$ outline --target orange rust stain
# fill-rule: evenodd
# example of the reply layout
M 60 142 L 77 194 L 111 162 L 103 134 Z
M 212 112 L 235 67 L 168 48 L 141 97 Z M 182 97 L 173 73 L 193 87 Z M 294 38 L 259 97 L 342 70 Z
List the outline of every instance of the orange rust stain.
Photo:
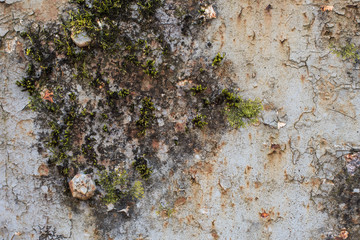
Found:
M 305 76 L 303 75 L 301 75 L 301 81 L 304 85 L 305 80 Z
M 269 153 L 267 155 L 268 162 L 264 163 L 264 168 L 270 177 L 273 179 L 279 178 L 279 176 L 282 176 L 282 170 L 283 170 L 286 163 L 286 156 L 285 152 L 286 150 L 286 146 L 285 144 L 283 148 L 280 144 L 271 144 Z
M 250 173 L 252 169 L 252 167 L 250 166 L 246 166 L 245 171 L 244 169 L 244 174 L 246 174 L 246 175 Z
M 154 139 L 153 141 L 152 139 L 152 146 L 155 151 L 158 151 L 160 144 L 158 140 Z
M 252 141 L 252 136 L 250 132 L 248 135 L 249 136 L 249 140 Z
M 310 178 L 310 180 L 309 181 L 305 181 L 303 184 L 306 186 L 311 186 L 312 188 L 316 188 L 320 186 L 321 184 L 321 179 L 319 178 Z
M 324 5 L 320 7 L 321 11 L 325 12 L 328 11 L 332 11 L 334 7 L 329 5 Z
M 281 149 L 281 148 L 280 144 L 271 144 L 271 149 L 273 150 L 277 150 Z M 273 152 L 272 151 L 272 153 L 273 153 Z
M 250 197 L 245 197 L 245 202 L 251 202 L 255 199 L 254 198 Z
M 278 211 L 275 215 L 274 208 L 272 208 L 267 211 L 264 209 L 261 210 L 261 212 L 259 212 L 259 216 L 263 221 L 264 219 L 267 224 L 271 223 L 271 221 L 280 217 L 280 213 Z
M 214 240 L 215 238 L 215 240 L 219 239 L 219 235 L 217 234 L 216 230 L 212 230 L 211 233 L 211 234 Z
M 32 130 L 29 130 L 32 128 L 33 122 L 32 120 L 22 120 L 18 122 L 16 126 L 17 129 L 21 131 L 20 132 L 25 134 L 30 137 L 35 138 L 35 136 Z
M 144 80 L 142 81 L 141 90 L 146 91 L 147 91 L 151 90 L 152 86 L 149 80 Z
M 184 197 L 180 197 L 175 201 L 174 206 L 177 207 L 185 204 L 187 199 Z
M 193 215 L 190 215 L 186 216 L 187 223 L 190 224 L 194 219 Z
M 255 189 L 257 189 L 261 187 L 262 185 L 262 183 L 258 181 L 257 181 L 253 183 L 255 184 L 254 185 Z
M 175 127 L 175 131 L 178 132 L 184 132 L 186 127 L 186 123 L 176 123 L 174 129 Z
M 167 228 L 167 227 L 169 223 L 170 222 L 165 221 L 167 222 L 164 222 L 163 227 L 166 228 Z
M 327 144 L 327 143 L 326 139 L 321 139 L 320 142 L 321 147 L 322 146 L 326 146 Z
M 269 212 L 268 214 L 264 209 L 262 213 L 261 211 L 259 214 L 261 218 L 266 218 L 270 216 Z
M 204 162 L 198 162 L 187 170 L 185 171 L 192 174 L 198 174 L 196 173 L 203 174 L 211 174 L 213 171 L 213 164 Z
M 306 14 L 307 13 L 303 13 L 303 15 L 306 21 L 307 19 L 308 21 L 308 18 Z
M 228 190 L 226 190 L 222 189 L 221 192 L 221 200 L 220 198 L 221 203 L 221 207 L 224 211 L 229 204 L 229 201 Z
M 212 236 L 215 240 L 219 239 L 219 235 L 218 235 L 216 230 L 215 227 L 215 221 L 216 220 L 212 221 L 212 228 L 211 232 Z
M 284 180 L 287 181 L 289 180 L 289 177 L 286 170 L 284 170 Z
M 24 52 L 23 45 L 20 41 L 17 41 L 16 44 L 16 49 L 15 47 L 16 52 L 23 61 L 27 60 L 26 59 Z
M 38 171 L 39 175 L 42 176 L 48 176 L 49 174 L 49 169 L 47 165 L 43 163 L 39 166 Z
M 269 111 L 275 109 L 275 107 L 273 103 L 267 103 L 263 105 L 263 107 L 265 111 Z
M 227 166 L 228 162 L 226 157 L 225 156 L 223 163 L 224 166 Z
M 169 172 L 169 177 L 172 177 L 174 175 L 174 171 L 171 169 Z
M 225 23 L 222 23 L 221 26 L 220 26 L 218 31 L 220 36 L 221 46 L 220 44 L 220 49 L 222 49 L 225 43 L 225 36 L 224 38 L 226 27 Z
M 47 89 L 41 93 L 42 98 L 45 100 L 49 101 L 53 103 L 54 102 L 53 99 L 53 94 L 54 96 L 53 92 L 52 92 Z
M 208 196 L 212 196 L 214 187 L 212 186 L 211 186 L 208 193 Z

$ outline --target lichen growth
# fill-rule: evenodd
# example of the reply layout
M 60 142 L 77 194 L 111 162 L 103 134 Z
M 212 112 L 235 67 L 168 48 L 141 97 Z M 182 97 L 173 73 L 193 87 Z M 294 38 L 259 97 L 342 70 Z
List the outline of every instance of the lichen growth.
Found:
M 206 116 L 201 114 L 197 114 L 197 116 L 196 117 L 192 119 L 193 124 L 197 127 L 201 129 L 209 123 L 204 120 L 207 118 Z
M 116 169 L 112 171 L 108 171 L 104 170 L 99 173 L 99 184 L 103 191 L 104 190 L 105 194 L 102 199 L 106 204 L 110 204 L 110 203 L 114 204 L 123 199 L 130 196 L 132 198 L 137 199 L 141 199 L 144 194 L 144 189 L 140 181 L 135 181 L 131 187 L 127 171 L 123 170 Z
M 222 92 L 222 96 L 226 102 L 226 106 L 224 110 L 227 118 L 231 126 L 235 128 L 245 127 L 247 124 L 251 124 L 256 122 L 260 113 L 263 109 L 263 107 L 260 100 L 245 100 L 239 96 L 235 94 L 230 92 L 226 88 Z
M 358 46 L 357 48 L 355 45 L 356 44 L 348 43 L 344 46 L 337 47 L 333 44 L 330 45 L 331 52 L 335 54 L 345 60 L 351 60 L 355 62 L 359 60 L 360 58 Z
M 146 130 L 151 126 L 152 121 L 155 117 L 154 113 L 153 113 L 155 109 L 154 107 L 154 103 L 152 102 L 150 98 L 146 97 L 142 100 L 142 107 L 140 110 L 140 119 L 136 121 L 136 125 L 137 125 L 139 131 L 138 135 L 141 136 L 145 135 L 146 134 Z
M 207 87 L 203 87 L 200 83 L 200 85 L 198 85 L 190 89 L 192 91 L 192 95 L 195 95 L 201 93 L 207 89 Z
M 175 209 L 176 208 L 172 208 L 168 206 L 164 206 L 161 204 L 159 204 L 159 207 L 157 211 L 156 212 L 157 215 L 169 218 L 176 212 Z
M 148 167 L 148 165 L 146 159 L 143 157 L 136 157 L 134 163 L 133 161 L 132 165 L 139 174 L 140 175 L 142 179 L 147 180 L 149 179 L 153 171 L 151 167 Z
M 219 66 L 223 59 L 224 59 L 225 55 L 226 54 L 221 55 L 219 52 L 214 58 L 212 64 L 212 66 Z

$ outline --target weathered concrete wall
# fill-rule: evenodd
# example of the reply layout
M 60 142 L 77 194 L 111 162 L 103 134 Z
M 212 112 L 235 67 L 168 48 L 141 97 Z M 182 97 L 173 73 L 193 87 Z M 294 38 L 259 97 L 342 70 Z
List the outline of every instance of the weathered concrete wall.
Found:
M 237 84 L 244 96 L 263 99 L 264 107 L 260 124 L 243 129 L 230 131 L 223 135 L 215 150 L 206 150 L 215 154 L 199 154 L 193 159 L 185 159 L 186 165 L 184 170 L 165 175 L 170 165 L 165 165 L 158 173 L 164 181 L 147 192 L 145 197 L 136 203 L 129 218 L 118 212 L 108 212 L 118 221 L 108 222 L 110 218 L 104 217 L 103 229 L 97 229 L 99 224 L 91 205 L 86 202 L 77 203 L 76 210 L 63 201 L 63 190 L 61 184 L 54 183 L 52 178 L 40 178 L 39 166 L 46 161 L 35 148 L 38 138 L 38 128 L 34 123 L 35 113 L 24 109 L 28 102 L 27 98 L 15 84 L 24 74 L 25 62 L 22 58 L 23 49 L 14 31 L 20 31 L 26 19 L 45 21 L 56 19 L 57 6 L 61 6 L 65 1 L 40 1 L 28 0 L 10 4 L 0 3 L 0 30 L 2 41 L 0 56 L 1 99 L 0 150 L 0 237 L 6 239 L 37 239 L 42 235 L 41 228 L 47 226 L 56 227 L 56 234 L 71 239 L 324 239 L 339 236 L 342 227 L 349 232 L 349 239 L 358 239 L 360 235 L 356 226 L 359 213 L 356 206 L 348 205 L 331 192 L 342 184 L 341 174 L 346 175 L 344 153 L 359 146 L 359 107 L 360 102 L 358 66 L 331 54 L 329 48 L 330 39 L 342 43 L 350 37 L 355 44 L 360 45 L 357 19 L 358 1 L 330 1 L 325 4 L 334 6 L 334 11 L 322 12 L 320 7 L 323 2 L 306 0 L 254 1 L 219 0 L 216 4 L 218 16 L 195 42 L 197 48 L 195 56 L 211 59 L 219 52 L 226 52 L 226 62 L 231 65 L 232 73 L 227 73 Z M 160 203 L 176 211 L 170 217 L 156 213 Z M 333 215 L 339 212 L 348 211 L 347 220 L 341 214 Z M 355 198 L 358 193 L 354 191 L 351 196 Z

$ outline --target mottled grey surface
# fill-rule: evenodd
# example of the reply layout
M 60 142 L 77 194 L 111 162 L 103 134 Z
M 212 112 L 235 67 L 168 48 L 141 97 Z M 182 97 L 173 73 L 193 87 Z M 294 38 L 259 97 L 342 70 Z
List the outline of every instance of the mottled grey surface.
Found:
M 188 171 L 174 173 L 164 184 L 164 188 L 156 188 L 136 204 L 130 218 L 117 222 L 118 226 L 105 232 L 109 239 L 224 239 L 324 239 L 329 232 L 338 237 L 341 228 L 346 227 L 331 215 L 332 209 L 325 209 L 329 194 L 334 186 L 334 178 L 346 164 L 341 156 L 344 152 L 359 146 L 359 109 L 360 103 L 358 66 L 329 52 L 329 38 L 342 42 L 349 36 L 355 44 L 360 45 L 358 29 L 352 6 L 358 1 L 331 1 L 335 11 L 323 13 L 320 9 L 320 1 L 254 1 L 220 0 L 215 4 L 218 16 L 196 43 L 196 54 L 212 59 L 219 51 L 227 54 L 225 60 L 233 62 L 233 77 L 244 96 L 262 99 L 265 107 L 260 124 L 243 129 L 232 131 L 223 136 L 217 155 L 203 160 L 200 155 L 188 160 Z M 35 113 L 24 109 L 28 102 L 27 93 L 23 93 L 14 83 L 24 75 L 25 62 L 22 58 L 22 47 L 14 31 L 21 28 L 27 19 L 38 18 L 43 21 L 54 19 L 54 13 L 34 15 L 44 2 L 31 0 L 9 5 L 0 2 L 0 34 L 4 36 L 0 50 L 0 115 L 0 237 L 6 239 L 38 239 L 44 226 L 56 227 L 56 234 L 71 239 L 101 239 L 95 227 L 95 218 L 87 202 L 78 202 L 78 211 L 74 212 L 63 201 L 61 186 L 54 184 L 50 178 L 39 176 L 38 167 L 47 159 L 39 154 L 36 148 L 38 127 L 34 124 Z M 169 217 L 157 213 L 160 204 L 174 208 L 175 212 Z M 191 176 L 194 180 L 192 185 L 183 189 L 181 179 L 185 176 Z M 166 158 L 166 149 L 160 153 L 162 159 Z M 279 129 L 278 122 L 287 124 Z M 207 47 L 207 42 L 211 42 L 213 47 Z M 266 10 L 270 3 L 272 8 Z

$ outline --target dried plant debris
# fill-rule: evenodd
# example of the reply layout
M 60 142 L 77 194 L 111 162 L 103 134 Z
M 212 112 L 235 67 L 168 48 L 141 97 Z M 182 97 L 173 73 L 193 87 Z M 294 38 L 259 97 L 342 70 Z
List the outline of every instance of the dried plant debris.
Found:
M 195 58 L 191 49 L 195 38 L 207 25 L 200 20 L 204 13 L 211 19 L 216 16 L 211 4 L 202 11 L 198 11 L 203 7 L 196 1 L 188 1 L 175 4 L 178 8 L 186 9 L 187 19 L 173 11 L 167 11 L 167 1 L 151 0 L 115 0 L 111 1 L 95 0 L 90 7 L 88 1 L 77 0 L 68 5 L 61 17 L 61 23 L 36 24 L 30 25 L 21 35 L 28 64 L 25 77 L 16 84 L 31 95 L 28 108 L 38 113 L 36 121 L 41 130 L 39 144 L 49 154 L 48 165 L 50 173 L 66 182 L 65 187 L 69 188 L 69 182 L 75 197 L 108 206 L 95 209 L 106 214 L 109 209 L 120 209 L 130 205 L 145 195 L 148 185 L 153 181 L 158 181 L 165 172 L 159 168 L 161 162 L 168 162 L 177 169 L 181 169 L 184 156 L 190 157 L 208 144 L 214 144 L 230 126 L 239 127 L 255 122 L 262 108 L 261 102 L 243 99 L 230 89 L 235 85 L 230 79 L 222 79 L 216 71 L 231 71 L 221 64 L 225 54 L 219 54 L 213 59 Z M 91 186 L 76 190 L 70 180 L 81 173 L 88 177 Z M 173 31 L 183 35 L 183 44 L 179 44 L 179 39 L 168 34 Z M 192 82 L 194 87 L 178 84 L 183 81 Z M 187 72 L 186 78 L 178 77 Z M 192 91 L 193 96 L 184 94 Z M 164 16 L 159 16 L 160 8 Z M 206 134 L 198 134 L 202 130 Z M 173 24 L 168 24 L 169 18 Z M 226 118 L 231 124 L 226 124 Z

